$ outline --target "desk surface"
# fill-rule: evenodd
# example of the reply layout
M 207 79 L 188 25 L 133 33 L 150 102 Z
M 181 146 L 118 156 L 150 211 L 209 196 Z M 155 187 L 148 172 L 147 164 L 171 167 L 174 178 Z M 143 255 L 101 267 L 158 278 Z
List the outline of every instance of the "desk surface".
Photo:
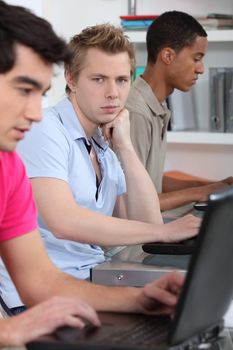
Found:
M 145 253 L 142 249 L 140 245 L 136 245 L 132 246 L 127 246 L 114 248 L 110 253 L 111 259 L 108 261 L 99 265 L 92 269 L 91 278 L 92 282 L 100 284 L 110 285 L 131 286 L 142 286 L 152 280 L 157 279 L 166 273 L 177 269 L 183 273 L 186 272 L 190 256 L 184 255 L 153 255 Z M 193 209 L 193 205 L 191 204 L 163 213 L 164 222 L 170 221 L 189 213 L 193 213 L 198 214 L 198 212 Z
M 124 286 L 142 286 L 151 281 L 159 278 L 163 275 L 174 270 L 178 270 L 185 274 L 187 268 L 190 256 L 183 255 L 151 255 L 144 252 L 143 251 L 140 245 L 125 247 L 120 252 L 113 256 L 111 261 L 103 263 L 92 269 L 91 276 L 92 282 L 100 284 Z

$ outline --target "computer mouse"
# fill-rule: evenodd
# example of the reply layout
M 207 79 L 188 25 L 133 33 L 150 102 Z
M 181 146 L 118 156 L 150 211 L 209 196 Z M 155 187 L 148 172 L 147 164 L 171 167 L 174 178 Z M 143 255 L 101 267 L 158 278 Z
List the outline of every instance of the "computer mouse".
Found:
M 208 206 L 208 202 L 198 202 L 194 203 L 193 207 L 197 210 L 202 211 L 206 211 Z

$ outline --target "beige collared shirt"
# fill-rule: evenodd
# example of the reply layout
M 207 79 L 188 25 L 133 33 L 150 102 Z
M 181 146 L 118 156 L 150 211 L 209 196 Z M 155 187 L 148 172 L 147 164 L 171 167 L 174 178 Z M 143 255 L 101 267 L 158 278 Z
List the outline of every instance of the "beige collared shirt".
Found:
M 145 80 L 138 76 L 131 88 L 131 90 L 125 107 L 130 111 L 131 134 L 131 138 L 136 151 L 143 164 L 147 170 L 159 194 L 162 190 L 162 181 L 166 151 L 167 128 L 170 117 L 170 113 L 165 102 L 161 104 L 157 99 L 152 90 Z

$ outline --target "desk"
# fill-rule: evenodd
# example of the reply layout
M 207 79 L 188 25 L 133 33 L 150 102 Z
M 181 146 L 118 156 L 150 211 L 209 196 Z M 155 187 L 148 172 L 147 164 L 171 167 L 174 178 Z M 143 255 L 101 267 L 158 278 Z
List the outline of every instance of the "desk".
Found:
M 92 282 L 106 285 L 129 286 L 142 286 L 151 281 L 159 278 L 163 275 L 167 273 L 178 269 L 181 272 L 185 274 L 190 256 L 170 256 L 160 255 L 153 256 L 142 251 L 141 245 L 135 245 L 137 246 L 124 247 L 120 252 L 113 256 L 111 261 L 103 263 L 92 269 L 91 278 Z
M 158 255 L 154 256 L 143 252 L 141 245 L 135 245 L 133 246 L 129 246 L 121 247 L 120 251 L 111 257 L 111 261 L 106 262 L 99 265 L 92 269 L 91 276 L 92 282 L 106 285 L 129 286 L 142 286 L 151 281 L 159 278 L 168 272 L 173 271 L 178 269 L 182 274 L 186 272 L 190 256 L 184 256 L 180 255 L 172 256 Z M 164 212 L 163 217 L 165 222 L 173 220 L 188 213 L 192 213 L 197 214 L 197 211 L 193 209 L 192 203 L 175 210 Z

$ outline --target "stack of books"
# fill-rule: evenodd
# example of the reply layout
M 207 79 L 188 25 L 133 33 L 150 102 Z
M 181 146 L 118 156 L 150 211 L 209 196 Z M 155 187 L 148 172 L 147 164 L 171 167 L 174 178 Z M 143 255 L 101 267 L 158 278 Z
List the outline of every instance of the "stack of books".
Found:
M 198 17 L 196 18 L 199 22 L 206 30 L 217 29 L 233 29 L 233 15 L 212 13 L 214 14 L 210 14 L 205 17 Z
M 121 25 L 125 32 L 130 30 L 134 31 L 139 30 L 147 30 L 147 29 L 153 21 L 155 19 L 159 16 L 157 15 L 130 15 L 126 16 L 120 16 L 121 21 Z
M 222 132 L 233 133 L 233 68 L 209 68 L 210 78 L 210 130 L 214 132 Z

